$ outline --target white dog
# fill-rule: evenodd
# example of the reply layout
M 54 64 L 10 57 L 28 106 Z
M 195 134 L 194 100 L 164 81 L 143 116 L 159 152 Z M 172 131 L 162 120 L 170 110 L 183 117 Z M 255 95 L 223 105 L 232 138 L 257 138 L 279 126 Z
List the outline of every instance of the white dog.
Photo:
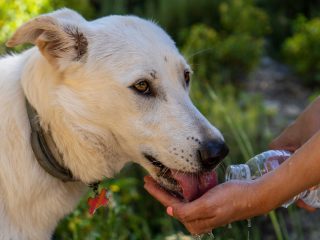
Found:
M 89 184 L 106 178 L 112 178 L 127 162 L 132 161 L 139 163 L 163 186 L 187 199 L 191 200 L 216 183 L 214 172 L 209 173 L 228 152 L 221 134 L 194 107 L 188 96 L 190 69 L 185 60 L 179 53 L 170 37 L 154 23 L 131 16 L 110 16 L 89 22 L 72 10 L 63 9 L 52 13 L 40 16 L 21 26 L 6 44 L 10 47 L 25 43 L 31 43 L 37 46 L 17 55 L 4 57 L 0 59 L 0 205 L 0 239 L 23 240 L 49 239 L 58 221 L 72 211 Z

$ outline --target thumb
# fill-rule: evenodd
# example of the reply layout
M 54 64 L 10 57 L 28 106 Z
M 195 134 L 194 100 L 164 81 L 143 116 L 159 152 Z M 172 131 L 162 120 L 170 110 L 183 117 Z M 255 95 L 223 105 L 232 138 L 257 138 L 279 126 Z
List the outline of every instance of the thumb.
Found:
M 168 206 L 166 210 L 167 214 L 171 216 L 180 220 L 180 221 L 184 221 L 187 220 L 187 215 L 185 210 L 184 212 L 184 208 L 183 205 L 185 204 L 181 203 L 183 204 L 173 204 L 172 206 Z
M 173 207 L 169 206 L 168 206 L 166 210 L 166 211 L 168 215 L 173 217 Z
M 167 214 L 180 220 L 184 222 L 187 221 L 191 221 L 193 220 L 201 217 L 201 204 L 199 205 L 197 201 L 198 200 L 188 203 L 175 203 L 169 206 L 168 206 L 166 210 Z

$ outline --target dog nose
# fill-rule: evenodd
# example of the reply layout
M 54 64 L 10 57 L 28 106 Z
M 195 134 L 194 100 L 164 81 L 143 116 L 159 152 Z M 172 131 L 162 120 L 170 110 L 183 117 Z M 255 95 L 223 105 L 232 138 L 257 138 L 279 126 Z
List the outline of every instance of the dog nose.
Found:
M 215 168 L 225 157 L 229 152 L 229 150 L 227 146 L 223 141 L 219 140 L 210 140 L 203 143 L 198 151 L 199 155 L 199 158 L 201 163 L 204 168 L 209 170 Z

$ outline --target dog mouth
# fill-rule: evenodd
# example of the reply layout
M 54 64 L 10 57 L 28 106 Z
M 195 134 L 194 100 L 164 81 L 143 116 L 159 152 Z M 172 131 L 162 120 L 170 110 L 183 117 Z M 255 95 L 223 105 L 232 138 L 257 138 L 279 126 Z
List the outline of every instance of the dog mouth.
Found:
M 186 201 L 192 201 L 200 197 L 210 189 L 218 184 L 217 175 L 214 170 L 208 172 L 202 171 L 194 173 L 181 171 L 173 169 L 167 167 L 150 154 L 144 154 L 144 156 L 157 170 L 157 175 L 158 179 L 157 182 L 170 193 L 183 199 Z

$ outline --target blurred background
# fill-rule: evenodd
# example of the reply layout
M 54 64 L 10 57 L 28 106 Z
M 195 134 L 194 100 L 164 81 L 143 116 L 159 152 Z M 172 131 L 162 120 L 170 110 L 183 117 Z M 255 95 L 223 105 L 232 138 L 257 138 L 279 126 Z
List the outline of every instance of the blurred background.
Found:
M 195 104 L 208 119 L 223 132 L 231 151 L 225 162 L 218 170 L 222 181 L 226 166 L 231 163 L 243 163 L 255 154 L 267 149 L 269 143 L 284 127 L 290 123 L 309 102 L 319 94 L 320 86 L 320 2 L 316 0 L 224 0 L 71 0 L 67 1 L 59 0 L 0 0 L 0 54 L 4 55 L 12 50 L 7 49 L 4 44 L 17 27 L 32 17 L 63 7 L 68 7 L 77 11 L 89 20 L 111 14 L 133 14 L 155 21 L 170 34 L 194 70 L 191 92 L 191 96 Z M 108 209 L 99 209 L 94 217 L 88 216 L 85 197 L 74 212 L 61 221 L 54 235 L 54 239 L 92 240 L 97 239 L 123 240 L 160 239 L 172 240 L 177 239 L 192 239 L 181 224 L 166 215 L 163 207 L 149 196 L 143 189 L 143 176 L 147 173 L 138 166 L 132 164 L 124 169 L 115 179 L 107 180 L 102 184 L 110 190 L 112 197 Z M 247 228 L 247 220 L 214 230 L 214 239 L 248 239 L 248 231 L 251 239 L 320 239 L 320 213 L 309 214 L 291 205 L 288 209 L 279 209 L 266 215 L 252 219 L 252 228 Z M 23 51 L 22 47 L 14 49 L 16 52 Z

